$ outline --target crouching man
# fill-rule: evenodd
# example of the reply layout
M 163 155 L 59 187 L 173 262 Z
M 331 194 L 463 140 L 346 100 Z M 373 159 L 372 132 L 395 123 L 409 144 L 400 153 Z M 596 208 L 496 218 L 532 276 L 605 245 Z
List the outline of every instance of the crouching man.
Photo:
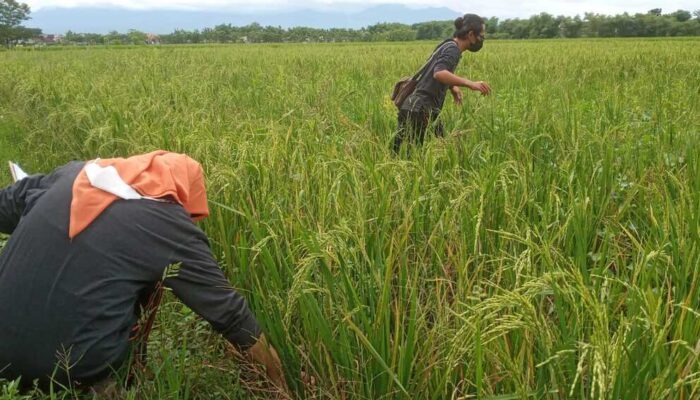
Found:
M 267 342 L 243 297 L 232 288 L 211 253 L 206 235 L 193 223 L 209 215 L 201 165 L 186 155 L 157 151 L 124 159 L 112 159 L 70 163 L 48 174 L 27 177 L 0 191 L 0 232 L 11 235 L 0 255 L 0 378 L 13 379 L 20 377 L 26 385 L 37 379 L 44 388 L 49 382 L 86 387 L 100 384 L 124 364 L 133 348 L 134 329 L 138 324 L 141 307 L 160 282 L 252 360 L 263 365 L 271 381 L 286 391 L 282 367 L 276 352 Z M 166 267 L 179 264 L 178 274 L 163 278 Z

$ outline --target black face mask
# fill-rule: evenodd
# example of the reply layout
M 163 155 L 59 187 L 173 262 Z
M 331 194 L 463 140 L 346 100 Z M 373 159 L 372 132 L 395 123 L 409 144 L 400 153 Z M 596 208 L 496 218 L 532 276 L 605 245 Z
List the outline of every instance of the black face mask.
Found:
M 480 34 L 477 38 L 477 42 L 475 43 L 470 44 L 468 48 L 467 49 L 471 52 L 478 52 L 483 47 L 484 41 L 484 36 Z

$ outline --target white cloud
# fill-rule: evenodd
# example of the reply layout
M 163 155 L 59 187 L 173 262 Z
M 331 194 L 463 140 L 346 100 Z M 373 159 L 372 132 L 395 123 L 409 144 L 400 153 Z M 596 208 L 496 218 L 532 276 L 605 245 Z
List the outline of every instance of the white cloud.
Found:
M 534 0 L 527 2 L 500 0 L 492 0 L 488 2 L 472 3 L 461 0 L 315 0 L 255 0 L 254 4 L 247 0 L 150 0 L 146 2 L 137 0 L 23 0 L 35 11 L 43 8 L 56 7 L 121 7 L 133 9 L 189 9 L 204 10 L 249 11 L 268 10 L 281 11 L 289 9 L 352 9 L 365 8 L 376 4 L 397 3 L 412 6 L 448 7 L 459 12 L 472 12 L 485 16 L 496 16 L 500 18 L 528 17 L 541 12 L 546 12 L 556 15 L 583 15 L 586 11 L 610 15 L 625 12 L 633 13 L 644 12 L 654 8 L 662 8 L 665 13 L 681 9 L 692 11 L 700 7 L 697 0 L 686 0 L 666 1 L 662 3 L 658 1 L 612 0 L 607 1 L 603 0 Z
M 690 1 L 667 1 L 661 2 L 657 1 L 613 0 L 608 1 L 602 0 L 587 1 L 577 0 L 565 0 L 561 1 L 545 0 L 536 0 L 525 2 L 513 2 L 502 0 L 498 0 L 476 4 L 472 3 L 473 9 L 465 10 L 464 2 L 453 0 L 447 0 L 449 7 L 461 12 L 472 11 L 484 16 L 496 16 L 502 18 L 526 17 L 543 12 L 555 15 L 582 15 L 587 12 L 591 12 L 609 15 L 619 14 L 626 12 L 631 14 L 638 13 L 644 13 L 655 8 L 662 8 L 664 13 L 682 9 L 691 11 L 700 8 L 700 4 L 696 0 Z

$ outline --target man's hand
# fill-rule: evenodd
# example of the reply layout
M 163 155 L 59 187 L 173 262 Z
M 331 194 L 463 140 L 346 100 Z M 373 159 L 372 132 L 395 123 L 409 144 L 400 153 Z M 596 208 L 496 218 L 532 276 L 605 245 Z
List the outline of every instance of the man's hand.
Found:
M 285 394 L 289 394 L 289 390 L 285 380 L 281 362 L 276 351 L 267 341 L 264 334 L 262 334 L 256 343 L 247 352 L 247 354 L 251 360 L 264 366 L 267 374 L 271 381 L 278 389 L 283 390 Z
M 454 99 L 455 104 L 460 105 L 462 104 L 462 93 L 459 87 L 457 86 L 453 86 L 449 88 Z
M 472 90 L 481 92 L 482 95 L 488 95 L 491 93 L 491 89 L 487 82 L 481 81 L 476 82 L 468 81 L 466 86 L 470 89 Z

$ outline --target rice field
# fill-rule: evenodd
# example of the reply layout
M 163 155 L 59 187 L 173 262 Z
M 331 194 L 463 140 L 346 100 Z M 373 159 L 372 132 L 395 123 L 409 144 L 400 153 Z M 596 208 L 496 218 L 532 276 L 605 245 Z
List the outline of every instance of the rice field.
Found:
M 436 44 L 424 42 L 393 44 L 303 44 L 139 47 L 0 52 L 0 162 L 11 158 L 30 172 L 48 171 L 70 160 L 129 155 L 161 148 L 189 154 L 204 165 L 212 214 L 202 225 L 228 278 L 245 296 L 282 359 L 294 397 L 310 399 L 695 399 L 700 395 L 700 39 L 652 39 L 487 41 L 480 54 L 464 53 L 457 74 L 490 83 L 494 94 L 487 98 L 465 90 L 464 106 L 456 107 L 448 97 L 443 115 L 447 138 L 428 140 L 425 146 L 395 158 L 389 150 L 397 115 L 389 97 L 394 81 L 418 68 Z M 267 398 L 266 390 L 229 356 L 218 334 L 170 295 L 151 338 L 149 371 L 129 392 L 129 398 L 228 399 Z M 0 383 L 0 400 L 37 398 L 39 393 L 19 394 L 14 383 Z M 80 394 L 69 392 L 44 393 L 43 398 L 76 398 Z M 9 173 L 1 170 L 0 185 L 10 184 Z

